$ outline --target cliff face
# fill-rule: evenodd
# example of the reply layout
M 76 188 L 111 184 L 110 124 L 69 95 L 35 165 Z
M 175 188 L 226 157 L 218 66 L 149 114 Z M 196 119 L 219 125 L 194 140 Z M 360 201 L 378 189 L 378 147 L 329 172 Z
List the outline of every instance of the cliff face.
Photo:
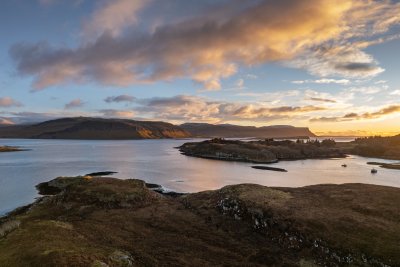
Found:
M 206 266 L 400 266 L 400 252 L 398 248 L 400 237 L 400 210 L 396 203 L 400 203 L 400 189 L 380 186 L 357 184 L 331 185 L 319 185 L 300 188 L 273 188 L 251 184 L 233 185 L 217 190 L 184 195 L 170 196 L 157 193 L 148 189 L 143 181 L 106 178 L 77 177 L 73 178 L 62 177 L 38 186 L 42 194 L 55 195 L 44 197 L 28 208 L 18 210 L 11 215 L 0 220 L 0 266 Z
M 33 125 L 21 126 L 9 126 L 0 128 L 0 138 L 27 138 L 50 139 L 148 139 L 171 138 L 185 138 L 191 136 L 188 132 L 177 126 L 169 123 L 148 121 L 139 121 L 120 119 L 111 119 L 89 118 L 80 117 L 78 118 L 69 118 L 53 120 Z
M 298 127 L 282 125 L 260 127 L 231 125 L 225 124 L 221 125 L 217 125 L 202 123 L 186 123 L 179 126 L 189 132 L 194 136 L 201 137 L 213 137 L 236 138 L 250 137 L 263 138 L 278 138 L 301 137 L 314 137 L 315 135 L 306 127 Z

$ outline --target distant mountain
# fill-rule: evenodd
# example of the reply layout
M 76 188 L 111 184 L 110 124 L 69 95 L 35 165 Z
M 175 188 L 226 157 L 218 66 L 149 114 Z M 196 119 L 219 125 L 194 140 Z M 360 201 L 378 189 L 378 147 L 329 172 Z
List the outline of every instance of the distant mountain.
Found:
M 301 137 L 315 137 L 316 135 L 310 131 L 307 127 L 297 127 L 286 125 L 279 125 L 259 127 L 249 126 L 241 126 L 228 124 L 224 124 L 216 125 L 204 123 L 186 123 L 179 126 L 196 137 L 215 137 L 238 138 L 250 137 L 261 138 L 278 138 Z
M 53 120 L 31 125 L 26 125 L 4 126 L 0 127 L 0 138 L 26 138 L 49 139 L 92 139 L 96 140 L 107 139 L 149 139 L 172 138 L 183 138 L 190 137 L 190 133 L 178 126 L 169 123 L 149 121 L 138 121 L 123 119 L 108 119 L 96 118 L 78 117 L 76 118 L 66 118 Z

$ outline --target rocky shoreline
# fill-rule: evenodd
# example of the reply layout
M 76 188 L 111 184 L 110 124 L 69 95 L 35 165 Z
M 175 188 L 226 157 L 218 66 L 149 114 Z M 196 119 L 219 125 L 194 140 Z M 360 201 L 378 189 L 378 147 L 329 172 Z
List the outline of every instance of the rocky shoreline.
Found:
M 391 169 L 400 170 L 400 163 L 390 163 L 374 162 L 367 162 L 368 165 L 376 165 L 382 168 Z
M 18 147 L 12 146 L 0 146 L 0 153 L 3 152 L 14 152 L 23 151 L 25 150 Z
M 39 192 L 44 195 L 31 205 L 19 209 L 0 219 L 0 266 L 302 266 L 400 266 L 400 253 L 398 246 L 400 239 L 400 207 L 394 203 L 400 203 L 400 189 L 396 188 L 363 184 L 319 185 L 297 188 L 274 188 L 251 184 L 231 185 L 218 190 L 187 194 L 162 194 L 158 185 L 148 184 L 139 180 L 121 180 L 113 178 L 83 176 L 79 177 L 60 177 L 38 186 Z
M 295 142 L 287 140 L 283 141 L 275 141 L 271 139 L 252 141 L 227 140 L 219 138 L 199 142 L 190 142 L 184 144 L 178 148 L 183 155 L 202 158 L 229 161 L 234 161 L 267 164 L 276 163 L 282 160 L 320 159 L 335 158 L 345 158 L 347 155 L 345 150 L 335 147 L 333 143 L 329 142 L 317 142 L 309 141 L 305 142 L 301 140 Z

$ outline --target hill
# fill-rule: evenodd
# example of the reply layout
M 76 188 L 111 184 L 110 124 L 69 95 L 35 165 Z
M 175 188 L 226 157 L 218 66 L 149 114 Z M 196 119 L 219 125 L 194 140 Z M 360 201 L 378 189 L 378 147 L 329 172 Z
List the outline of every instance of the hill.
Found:
M 317 136 L 306 127 L 297 127 L 285 125 L 267 126 L 262 127 L 246 126 L 242 126 L 227 124 L 222 124 L 216 125 L 204 123 L 187 123 L 180 125 L 183 129 L 189 132 L 194 136 L 199 137 L 213 137 L 236 138 L 252 137 L 261 138 L 269 138 L 312 137 Z
M 175 266 L 400 266 L 400 253 L 398 247 L 400 236 L 400 219 L 399 206 L 392 204 L 400 202 L 400 189 L 366 184 L 317 185 L 300 188 L 273 188 L 253 184 L 231 185 L 218 190 L 191 194 L 165 195 L 149 190 L 145 183 L 139 180 L 122 180 L 107 178 L 78 177 L 74 178 L 61 177 L 38 186 L 40 193 L 47 195 L 30 206 L 16 210 L 8 216 L 0 219 L 0 266 Z
M 189 133 L 178 126 L 165 122 L 143 121 L 138 121 L 123 119 L 106 119 L 98 118 L 78 117 L 76 118 L 65 118 L 53 120 L 31 125 L 21 125 L 0 127 L 0 138 L 26 138 L 49 139 L 92 139 L 96 140 L 109 139 L 118 139 L 122 140 L 135 139 L 149 139 L 172 138 L 183 138 L 190 137 Z

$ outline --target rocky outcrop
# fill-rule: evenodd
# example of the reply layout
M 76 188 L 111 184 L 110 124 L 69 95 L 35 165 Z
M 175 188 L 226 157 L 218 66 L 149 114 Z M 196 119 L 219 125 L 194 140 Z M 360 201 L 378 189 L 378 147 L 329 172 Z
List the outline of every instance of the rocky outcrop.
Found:
M 6 229 L 0 237 L 0 266 L 203 266 L 400 266 L 400 253 L 398 246 L 400 239 L 400 209 L 395 203 L 400 203 L 400 189 L 380 186 L 356 184 L 311 186 L 302 188 L 273 188 L 250 184 L 228 186 L 218 190 L 190 194 L 170 196 L 158 193 L 148 188 L 158 187 L 139 180 L 120 180 L 111 178 L 61 177 L 38 187 L 53 188 L 51 194 L 38 200 L 32 205 L 0 220 L 0 229 Z
M 218 138 L 201 142 L 192 142 L 186 143 L 179 147 L 182 154 L 190 156 L 213 159 L 232 161 L 239 161 L 257 163 L 274 163 L 280 160 L 314 159 L 319 158 L 338 158 L 347 156 L 342 149 L 336 148 L 334 144 L 329 144 L 311 141 L 312 142 L 295 142 L 287 140 L 285 141 L 275 141 L 270 139 L 259 141 L 249 141 L 249 142 L 234 140 L 227 140 Z
M 138 139 L 149 139 L 172 138 L 183 138 L 190 137 L 189 133 L 178 126 L 169 123 L 149 121 L 138 121 L 123 119 L 110 119 L 94 118 L 79 117 L 75 118 L 67 118 L 48 121 L 33 125 L 24 125 L 0 127 L 0 138 L 27 138 L 50 139 Z

